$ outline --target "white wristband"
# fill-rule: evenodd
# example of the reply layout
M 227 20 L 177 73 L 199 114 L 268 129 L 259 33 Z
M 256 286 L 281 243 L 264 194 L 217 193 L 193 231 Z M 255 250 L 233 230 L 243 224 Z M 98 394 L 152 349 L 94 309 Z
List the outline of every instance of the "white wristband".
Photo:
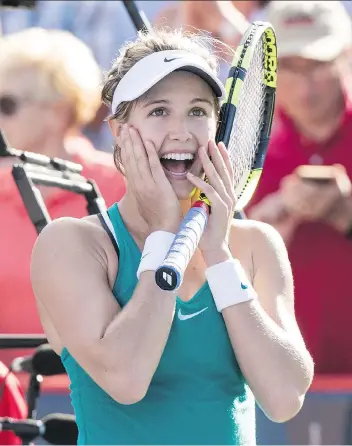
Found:
M 257 294 L 248 279 L 245 272 L 240 263 L 237 259 L 232 259 L 221 263 L 216 264 L 206 269 L 205 274 L 217 308 L 219 312 L 226 308 L 240 303 L 249 301 L 257 298 Z
M 139 267 L 137 271 L 137 276 L 138 280 L 142 272 L 144 272 L 149 270 L 156 271 L 158 267 L 162 264 L 175 238 L 175 234 L 170 232 L 162 231 L 155 231 L 150 234 L 146 239 L 140 262 Z

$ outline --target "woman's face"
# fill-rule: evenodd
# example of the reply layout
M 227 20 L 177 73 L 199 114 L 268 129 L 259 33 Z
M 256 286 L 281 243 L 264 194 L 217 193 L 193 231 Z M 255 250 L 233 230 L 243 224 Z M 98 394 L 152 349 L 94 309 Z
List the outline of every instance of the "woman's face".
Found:
M 189 197 L 194 187 L 186 178 L 186 173 L 190 171 L 199 177 L 202 173 L 202 168 L 197 153 L 199 147 L 204 146 L 207 150 L 209 140 L 215 137 L 217 117 L 217 112 L 214 97 L 210 86 L 198 76 L 192 73 L 181 71 L 170 74 L 149 90 L 146 96 L 137 101 L 137 105 L 132 110 L 128 119 L 128 123 L 139 131 L 143 141 L 149 140 L 153 142 L 166 175 L 179 199 L 185 199 Z
M 42 100 L 38 87 L 38 83 L 34 72 L 24 70 L 23 72 L 0 73 L 0 128 L 5 134 L 8 141 L 11 146 L 18 149 L 39 152 L 42 145 L 52 131 L 54 122 L 53 107 L 50 102 Z

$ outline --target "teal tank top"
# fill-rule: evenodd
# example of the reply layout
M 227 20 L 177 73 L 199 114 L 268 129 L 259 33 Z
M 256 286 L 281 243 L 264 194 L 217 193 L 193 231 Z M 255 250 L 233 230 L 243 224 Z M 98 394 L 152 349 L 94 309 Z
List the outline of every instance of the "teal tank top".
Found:
M 140 402 L 130 405 L 119 404 L 97 385 L 79 365 L 65 348 L 61 354 L 61 358 L 70 379 L 71 398 L 79 431 L 78 444 L 100 445 L 137 444 L 150 445 L 171 444 L 190 444 L 255 445 L 255 403 L 253 395 L 243 377 L 234 354 L 222 316 L 216 309 L 208 284 L 206 282 L 187 303 L 177 298 L 175 315 L 168 340 L 165 349 L 146 395 Z M 136 273 L 142 254 L 126 228 L 120 215 L 117 203 L 107 210 L 119 245 L 119 270 L 112 292 L 122 308 L 131 298 L 137 283 Z

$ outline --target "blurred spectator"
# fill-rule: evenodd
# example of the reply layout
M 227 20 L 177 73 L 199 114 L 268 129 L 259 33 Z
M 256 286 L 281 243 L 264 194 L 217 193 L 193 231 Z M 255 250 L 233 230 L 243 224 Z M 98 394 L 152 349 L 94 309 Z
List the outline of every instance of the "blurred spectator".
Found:
M 121 198 L 125 189 L 122 175 L 115 168 L 112 155 L 96 151 L 87 138 L 80 133 L 80 128 L 93 117 L 100 104 L 100 71 L 89 48 L 73 35 L 65 31 L 33 28 L 1 38 L 0 44 L 0 127 L 13 147 L 82 163 L 84 176 L 95 180 L 108 206 Z M 27 214 L 11 174 L 11 166 L 1 166 L 0 160 L 0 219 L 0 333 L 42 333 L 41 327 L 30 283 L 29 272 L 30 256 L 36 236 L 36 231 Z M 71 192 L 49 188 L 41 188 L 50 215 L 54 218 L 65 216 L 82 217 L 87 214 L 85 198 Z M 0 359 L 8 365 L 16 352 L 0 351 Z
M 181 27 L 187 30 L 194 31 L 194 28 L 206 31 L 212 34 L 212 37 L 216 38 L 235 49 L 237 46 L 241 37 L 249 25 L 250 21 L 258 19 L 263 10 L 270 1 L 264 0 L 228 1 L 211 0 L 206 2 L 194 1 L 187 1 L 173 2 L 165 6 L 160 12 L 156 20 L 156 24 L 162 26 L 168 26 L 174 29 Z M 222 57 L 225 63 L 220 66 L 220 77 L 226 79 L 229 67 L 228 63 L 232 60 L 233 54 L 231 51 L 227 51 L 220 47 L 219 50 L 222 50 Z
M 35 28 L 5 37 L 1 40 L 0 65 L 0 126 L 11 145 L 19 149 L 33 151 L 51 156 L 68 157 L 65 138 L 76 138 L 80 133 L 81 127 L 91 120 L 100 105 L 100 90 L 101 74 L 92 54 L 84 44 L 68 32 L 60 31 L 50 31 Z
M 88 45 L 93 52 L 98 64 L 102 69 L 106 70 L 111 67 L 111 62 L 117 54 L 119 48 L 126 40 L 133 39 L 136 34 L 136 30 L 130 18 L 122 1 L 115 1 L 53 0 L 39 0 L 34 10 L 18 9 L 1 9 L 0 14 L 0 27 L 5 35 L 23 30 L 32 27 L 39 27 L 47 29 L 59 29 L 69 31 Z M 93 120 L 85 130 L 85 134 L 90 138 L 97 150 L 112 151 L 113 142 L 110 131 L 103 121 L 107 113 L 106 106 L 102 104 Z M 150 21 L 153 21 L 155 16 L 164 5 L 170 2 L 166 0 L 136 1 L 136 5 L 141 7 Z
M 261 182 L 248 213 L 250 218 L 266 221 L 276 227 L 280 231 L 287 243 L 295 281 L 296 315 L 304 337 L 316 363 L 316 373 L 352 373 L 352 359 L 351 350 L 352 336 L 351 325 L 352 295 L 350 289 L 350 264 L 352 257 L 352 200 L 351 196 L 352 156 L 351 149 L 352 137 L 351 67 L 345 53 L 351 46 L 351 22 L 340 1 L 273 1 L 267 9 L 268 21 L 272 23 L 277 33 L 279 64 L 277 100 L 277 116 Z M 302 164 L 308 167 L 298 169 Z

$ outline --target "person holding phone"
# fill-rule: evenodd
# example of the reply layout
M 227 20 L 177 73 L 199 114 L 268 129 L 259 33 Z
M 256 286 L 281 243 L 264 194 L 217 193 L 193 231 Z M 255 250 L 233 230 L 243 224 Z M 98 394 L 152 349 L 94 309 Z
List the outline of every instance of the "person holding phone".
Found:
M 277 114 L 261 182 L 248 210 L 248 217 L 269 223 L 278 229 L 286 242 L 292 264 L 295 283 L 297 317 L 300 326 L 316 364 L 316 373 L 352 373 L 350 316 L 352 305 L 350 286 L 350 266 L 352 255 L 352 200 L 351 193 L 352 163 L 351 145 L 352 137 L 351 67 L 347 54 L 352 42 L 351 21 L 342 4 L 337 1 L 286 1 L 270 3 L 267 10 L 268 21 L 272 23 L 277 33 L 280 72 L 277 95 Z

